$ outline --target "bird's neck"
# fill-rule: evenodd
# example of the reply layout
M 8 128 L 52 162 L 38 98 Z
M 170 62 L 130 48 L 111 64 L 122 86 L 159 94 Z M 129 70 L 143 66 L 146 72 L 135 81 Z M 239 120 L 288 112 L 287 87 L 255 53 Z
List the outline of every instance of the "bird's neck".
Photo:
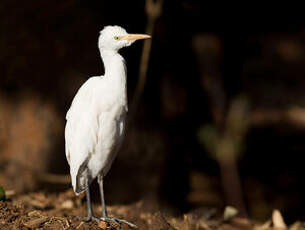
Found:
M 126 70 L 125 61 L 123 57 L 117 52 L 113 51 L 105 51 L 101 50 L 101 57 L 103 61 L 104 65 L 105 72 L 104 77 L 112 91 L 117 93 L 119 94 L 112 94 L 115 95 L 119 95 L 120 99 L 124 103 L 126 103 L 127 99 L 127 95 L 126 74 Z
M 119 80 L 127 81 L 126 80 L 126 70 L 125 61 L 123 57 L 116 51 L 110 50 L 101 50 L 101 57 L 104 64 L 105 73 L 104 75 L 105 77 L 109 77 L 124 78 Z

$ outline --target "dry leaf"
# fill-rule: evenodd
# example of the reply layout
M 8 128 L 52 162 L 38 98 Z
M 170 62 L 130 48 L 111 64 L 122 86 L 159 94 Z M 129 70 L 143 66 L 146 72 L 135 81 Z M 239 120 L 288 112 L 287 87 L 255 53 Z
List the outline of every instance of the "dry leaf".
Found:
M 35 208 L 42 209 L 46 209 L 52 207 L 51 205 L 45 202 L 43 202 L 36 200 L 31 200 L 29 201 L 30 205 L 34 206 Z
M 29 212 L 28 215 L 30 217 L 36 216 L 37 217 L 41 217 L 42 215 L 40 211 L 36 210 Z
M 109 223 L 105 221 L 99 221 L 98 223 L 98 227 L 102 229 L 103 230 L 108 230 L 112 229 L 110 230 L 118 229 L 118 230 L 120 229 L 120 225 L 114 222 Z

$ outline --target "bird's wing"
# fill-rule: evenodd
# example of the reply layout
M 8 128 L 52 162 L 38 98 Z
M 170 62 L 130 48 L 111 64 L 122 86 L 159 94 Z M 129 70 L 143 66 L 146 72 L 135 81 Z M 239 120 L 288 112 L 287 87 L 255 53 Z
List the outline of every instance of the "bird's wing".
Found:
M 96 98 L 94 96 L 96 92 L 96 87 L 101 79 L 102 78 L 97 77 L 93 77 L 84 83 L 77 93 L 66 116 L 67 121 L 65 130 L 66 150 L 66 156 L 69 164 L 73 187 L 75 188 L 76 184 L 76 176 L 81 165 L 88 160 L 90 156 L 94 151 L 97 141 L 97 136 L 99 128 L 99 114 L 96 110 L 95 102 Z

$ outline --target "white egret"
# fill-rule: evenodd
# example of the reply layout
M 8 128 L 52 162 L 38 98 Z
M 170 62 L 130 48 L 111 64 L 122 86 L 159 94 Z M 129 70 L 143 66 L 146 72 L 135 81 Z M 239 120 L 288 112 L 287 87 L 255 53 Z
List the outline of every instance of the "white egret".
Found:
M 131 45 L 135 40 L 150 38 L 150 35 L 140 34 L 129 34 L 122 28 L 118 26 L 106 26 L 100 33 L 98 41 L 98 45 L 101 57 L 104 63 L 105 74 L 101 76 L 90 77 L 81 87 L 74 98 L 70 108 L 67 113 L 66 118 L 65 138 L 66 144 L 66 157 L 70 167 L 70 174 L 74 191 L 77 195 L 85 191 L 88 204 L 88 215 L 87 220 L 102 220 L 108 222 L 114 221 L 121 225 L 121 223 L 125 223 L 132 227 L 136 226 L 124 220 L 108 217 L 105 204 L 103 186 L 103 180 L 115 158 L 123 138 L 125 125 L 125 120 L 128 108 L 127 101 L 126 76 L 126 68 L 124 58 L 118 53 L 119 49 Z M 101 197 L 102 209 L 102 217 L 99 219 L 93 216 L 89 187 L 94 178 L 98 178 Z

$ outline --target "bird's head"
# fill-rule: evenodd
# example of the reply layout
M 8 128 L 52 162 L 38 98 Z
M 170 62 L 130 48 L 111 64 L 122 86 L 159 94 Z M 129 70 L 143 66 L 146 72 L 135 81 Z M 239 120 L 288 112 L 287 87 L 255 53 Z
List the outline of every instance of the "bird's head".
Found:
M 141 34 L 128 34 L 125 29 L 119 26 L 106 26 L 101 32 L 100 30 L 100 34 L 98 42 L 99 49 L 106 50 L 112 50 L 117 51 L 122 48 L 128 46 L 129 46 L 135 41 L 141 39 L 146 39 L 151 37 L 149 35 Z

